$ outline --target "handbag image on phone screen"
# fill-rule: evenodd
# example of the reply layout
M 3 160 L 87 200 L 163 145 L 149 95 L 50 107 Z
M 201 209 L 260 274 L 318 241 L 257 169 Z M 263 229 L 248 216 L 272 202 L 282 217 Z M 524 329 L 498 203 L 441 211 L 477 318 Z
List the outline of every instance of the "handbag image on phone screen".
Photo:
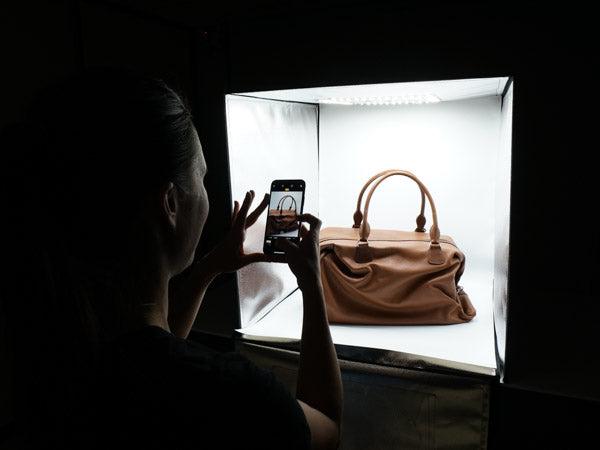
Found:
M 275 210 L 270 210 L 267 219 L 267 234 L 271 235 L 275 235 L 288 232 L 299 228 L 300 224 L 297 218 L 297 203 L 294 197 L 288 194 L 281 197 Z
M 364 186 L 359 194 L 353 228 L 334 227 L 324 228 L 320 233 L 320 254 L 321 272 L 328 317 L 331 323 L 382 325 L 417 325 L 454 324 L 468 322 L 475 316 L 476 312 L 467 294 L 458 284 L 465 269 L 465 256 L 449 236 L 440 235 L 436 210 L 431 194 L 419 179 L 411 173 L 403 170 L 388 170 L 373 176 Z M 421 192 L 421 210 L 417 218 L 417 227 L 415 231 L 380 230 L 371 229 L 368 220 L 370 201 L 379 184 L 392 176 L 408 177 L 418 184 Z M 424 212 L 426 198 L 431 209 L 432 223 L 429 232 L 425 231 L 425 219 Z M 373 182 L 364 205 L 364 216 L 361 207 L 363 194 Z

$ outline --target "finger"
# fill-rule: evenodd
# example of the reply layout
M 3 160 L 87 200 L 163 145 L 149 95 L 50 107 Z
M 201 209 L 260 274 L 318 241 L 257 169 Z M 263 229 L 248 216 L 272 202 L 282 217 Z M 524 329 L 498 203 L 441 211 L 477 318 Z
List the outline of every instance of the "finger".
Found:
M 232 228 L 235 223 L 236 222 L 239 211 L 240 206 L 238 201 L 234 201 L 234 207 L 232 215 Z
M 251 204 L 254 197 L 254 191 L 248 191 L 245 196 L 244 200 L 240 208 L 235 221 L 234 220 L 233 226 L 234 228 L 242 230 L 245 228 L 245 224 L 249 208 Z
M 310 231 L 314 230 L 318 232 L 320 230 L 322 222 L 319 218 L 311 214 L 307 213 L 299 215 L 297 217 L 300 221 L 308 223 L 310 226 Z
M 262 214 L 269 204 L 269 200 L 270 198 L 269 194 L 265 194 L 261 202 L 253 212 L 249 214 L 246 220 L 246 228 L 248 228 L 254 224 L 257 221 L 258 217 Z
M 302 239 L 307 235 L 309 231 L 307 227 L 303 224 L 302 225 L 300 229 L 300 236 Z

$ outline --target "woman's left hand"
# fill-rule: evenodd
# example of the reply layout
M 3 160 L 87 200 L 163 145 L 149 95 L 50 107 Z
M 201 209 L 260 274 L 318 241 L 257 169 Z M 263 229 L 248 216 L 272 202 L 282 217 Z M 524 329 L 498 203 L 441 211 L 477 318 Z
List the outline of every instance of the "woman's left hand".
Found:
M 248 191 L 241 206 L 238 201 L 235 201 L 231 228 L 224 240 L 220 244 L 207 254 L 205 258 L 210 261 L 210 265 L 211 269 L 218 273 L 233 272 L 249 264 L 257 262 L 285 262 L 284 255 L 271 255 L 260 252 L 246 254 L 244 250 L 244 245 L 246 229 L 253 225 L 268 206 L 269 204 L 269 195 L 266 194 L 258 207 L 248 214 L 251 205 L 255 197 L 254 191 Z

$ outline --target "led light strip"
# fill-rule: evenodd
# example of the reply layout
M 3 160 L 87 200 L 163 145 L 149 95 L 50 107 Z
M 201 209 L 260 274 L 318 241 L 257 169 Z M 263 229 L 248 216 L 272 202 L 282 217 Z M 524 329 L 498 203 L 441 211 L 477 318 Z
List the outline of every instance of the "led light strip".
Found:
M 368 106 L 377 105 L 397 105 L 424 104 L 437 103 L 441 101 L 438 97 L 432 94 L 411 94 L 413 95 L 399 96 L 369 97 L 346 97 L 328 98 L 320 99 L 318 103 L 337 105 L 364 105 Z

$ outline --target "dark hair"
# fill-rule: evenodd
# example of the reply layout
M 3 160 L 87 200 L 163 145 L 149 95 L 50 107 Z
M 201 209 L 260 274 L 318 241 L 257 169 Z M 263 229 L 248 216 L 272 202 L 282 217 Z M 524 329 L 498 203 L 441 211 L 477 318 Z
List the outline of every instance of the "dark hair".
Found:
M 178 95 L 161 80 L 105 69 L 94 71 L 62 84 L 44 93 L 29 115 L 27 128 L 30 152 L 30 165 L 38 165 L 33 184 L 42 195 L 42 206 L 51 208 L 44 213 L 47 219 L 58 219 L 61 230 L 64 226 L 64 218 L 83 220 L 94 218 L 94 222 L 85 225 L 99 224 L 104 229 L 113 222 L 115 213 L 126 214 L 122 219 L 136 213 L 146 196 L 162 183 L 172 181 L 184 190 L 189 183 L 186 177 L 195 153 L 193 142 L 195 131 L 190 113 Z M 102 207 L 109 209 L 113 214 L 98 214 Z M 51 222 L 52 234 L 56 233 L 55 224 Z M 79 224 L 75 223 L 76 232 L 82 231 Z M 68 233 L 75 238 L 77 233 Z
M 3 239 L 10 265 L 2 298 L 2 310 L 17 340 L 33 335 L 40 353 L 60 347 L 49 344 L 44 349 L 43 333 L 50 342 L 69 341 L 85 354 L 92 343 L 114 338 L 121 329 L 119 321 L 127 318 L 130 308 L 136 308 L 135 287 L 127 285 L 132 253 L 140 250 L 147 230 L 142 213 L 156 196 L 161 186 L 170 181 L 184 191 L 189 187 L 190 168 L 196 156 L 196 133 L 190 112 L 178 94 L 159 79 L 113 69 L 97 69 L 54 85 L 40 94 L 21 123 L 2 131 L 3 191 L 8 214 L 9 228 Z

